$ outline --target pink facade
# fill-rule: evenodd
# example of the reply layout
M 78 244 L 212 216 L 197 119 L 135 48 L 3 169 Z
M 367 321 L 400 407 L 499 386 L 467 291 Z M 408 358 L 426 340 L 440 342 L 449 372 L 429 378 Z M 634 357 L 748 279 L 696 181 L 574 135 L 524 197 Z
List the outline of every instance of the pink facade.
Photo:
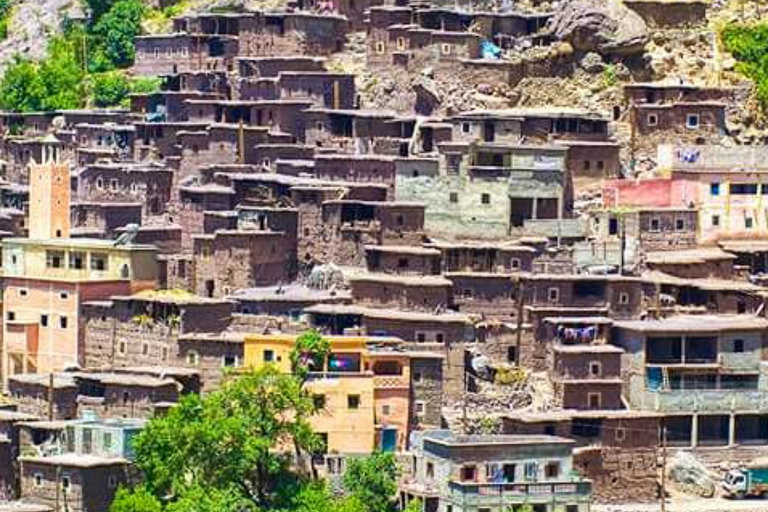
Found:
M 687 207 L 698 202 L 698 191 L 696 182 L 687 180 L 660 178 L 640 180 L 605 180 L 603 188 L 603 206 L 607 208 L 621 206 L 666 207 Z

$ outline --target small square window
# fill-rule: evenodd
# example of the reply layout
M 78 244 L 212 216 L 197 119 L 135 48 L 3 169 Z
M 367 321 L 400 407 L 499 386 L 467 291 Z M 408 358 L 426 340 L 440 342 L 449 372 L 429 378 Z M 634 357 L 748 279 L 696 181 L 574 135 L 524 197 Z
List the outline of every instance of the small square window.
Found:
M 230 354 L 225 354 L 222 358 L 222 366 L 226 368 L 232 368 L 237 366 L 238 364 L 238 358 L 236 355 Z
M 71 480 L 69 476 L 63 476 L 61 481 L 62 489 L 69 489 L 71 485 Z
M 629 293 L 625 292 L 621 292 L 619 295 L 619 304 L 625 305 L 629 304 Z
M 626 430 L 620 427 L 615 430 L 615 437 L 616 441 L 621 442 L 625 440 L 626 438 Z
M 22 288 L 18 289 L 18 294 L 22 297 L 26 297 L 28 294 L 28 290 L 25 288 Z
M 587 395 L 588 403 L 588 407 L 591 409 L 599 409 L 601 406 L 601 393 L 588 393 Z
M 360 405 L 360 395 L 348 395 L 347 398 L 348 409 L 359 409 Z
M 465 133 L 470 133 L 471 129 L 471 124 L 468 122 L 463 122 L 462 125 L 462 132 Z
M 688 114 L 686 117 L 686 127 L 690 129 L 695 129 L 699 127 L 700 122 L 700 118 L 698 114 Z
M 661 221 L 658 217 L 654 217 L 650 219 L 650 225 L 649 230 L 652 232 L 659 232 L 661 229 Z
M 425 412 L 425 403 L 422 401 L 416 401 L 414 404 L 414 409 L 417 416 L 422 416 Z
M 740 339 L 735 339 L 733 342 L 733 352 L 736 353 L 743 353 L 744 351 L 744 340 Z
M 514 270 L 520 269 L 521 265 L 521 262 L 519 258 L 511 258 L 510 263 L 510 268 Z
M 263 354 L 263 358 L 264 362 L 273 362 L 274 360 L 274 351 L 272 350 L 264 350 Z
M 43 485 L 44 479 L 42 474 L 40 473 L 35 473 L 34 478 L 35 486 L 38 487 L 42 487 Z
M 718 215 L 713 215 L 711 219 L 711 223 L 712 227 L 719 227 L 720 225 L 720 216 Z
M 476 481 L 476 466 L 472 465 L 467 466 L 463 466 L 460 471 L 460 477 L 461 481 Z
M 675 223 L 675 229 L 678 231 L 684 231 L 685 229 L 685 219 L 683 218 L 676 218 Z
M 40 318 L 40 323 L 41 327 L 48 327 L 48 324 L 49 318 L 47 314 L 43 314 Z
M 720 193 L 720 183 L 710 183 L 710 194 L 713 196 L 718 196 Z
M 591 361 L 589 364 L 589 369 L 590 377 L 597 378 L 601 377 L 602 371 L 602 364 L 598 361 Z
M 382 415 L 386 416 L 390 415 L 391 409 L 389 404 L 385 404 L 383 405 L 382 406 Z
M 378 41 L 377 43 L 376 41 L 375 47 L 376 53 L 381 54 L 385 53 L 385 46 L 384 42 L 380 41 Z
M 554 479 L 560 477 L 560 465 L 559 461 L 551 461 L 546 464 L 545 469 L 545 474 L 546 478 L 550 479 Z
M 558 288 L 553 287 L 548 289 L 548 298 L 549 302 L 558 302 L 559 300 L 559 288 Z
M 195 367 L 199 365 L 199 356 L 198 352 L 194 351 L 189 351 L 191 352 L 188 352 L 186 357 L 187 363 L 190 367 L 191 366 Z
M 486 193 L 483 193 L 481 196 L 481 203 L 487 205 L 491 203 L 491 198 L 490 194 Z
M 653 127 L 658 125 L 658 118 L 657 114 L 652 113 L 647 115 L 647 124 L 649 127 Z
M 60 316 L 59 319 L 59 325 L 61 329 L 67 329 L 68 327 L 68 318 L 65 316 Z
M 751 229 L 753 226 L 753 218 L 749 217 L 745 217 L 744 222 L 745 220 L 745 228 L 747 229 Z
M 69 296 L 68 292 L 60 292 L 59 297 L 62 300 L 68 300 Z
M 403 37 L 398 37 L 397 40 L 397 48 L 400 52 L 401 51 L 405 50 L 406 44 L 405 38 Z
M 441 51 L 443 55 L 449 55 L 451 52 L 451 45 L 446 43 L 443 43 L 441 46 Z
M 449 195 L 449 202 L 452 203 L 458 203 L 458 193 L 456 192 L 450 192 Z
M 321 394 L 316 394 L 312 396 L 312 398 L 314 407 L 319 410 L 324 408 L 326 404 L 326 399 L 325 395 Z

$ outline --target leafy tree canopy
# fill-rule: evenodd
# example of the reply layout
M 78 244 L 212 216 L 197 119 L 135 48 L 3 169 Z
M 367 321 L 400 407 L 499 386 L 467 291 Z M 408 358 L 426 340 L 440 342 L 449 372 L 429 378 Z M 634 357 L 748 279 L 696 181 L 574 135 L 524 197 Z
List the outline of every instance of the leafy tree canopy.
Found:
M 375 454 L 367 458 L 351 459 L 343 479 L 345 496 L 336 495 L 323 481 L 299 472 L 291 464 L 291 454 L 312 453 L 321 446 L 320 439 L 311 429 L 308 418 L 316 411 L 309 390 L 300 376 L 282 373 L 272 364 L 260 369 L 231 376 L 218 391 L 203 397 L 189 394 L 163 417 L 152 419 L 134 441 L 136 464 L 144 476 L 143 483 L 132 489 L 120 489 L 109 512 L 395 512 L 394 496 L 396 491 L 397 468 L 392 454 Z M 293 352 L 317 357 L 327 352 L 330 346 L 317 332 L 309 331 L 298 339 Z M 414 505 L 408 512 L 419 512 Z
M 720 34 L 726 50 L 730 52 L 738 62 L 736 69 L 755 82 L 755 89 L 756 95 L 762 106 L 763 110 L 768 110 L 768 21 L 751 25 L 739 24 L 732 24 L 725 27 Z

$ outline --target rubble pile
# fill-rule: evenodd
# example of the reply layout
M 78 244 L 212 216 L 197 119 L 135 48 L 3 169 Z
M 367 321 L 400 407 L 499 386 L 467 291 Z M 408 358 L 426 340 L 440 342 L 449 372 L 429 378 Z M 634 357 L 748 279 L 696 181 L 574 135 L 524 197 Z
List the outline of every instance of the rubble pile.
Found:
M 709 498 L 713 496 L 715 491 L 715 484 L 707 469 L 702 462 L 689 452 L 679 451 L 669 460 L 666 469 L 671 480 L 680 491 L 686 494 Z

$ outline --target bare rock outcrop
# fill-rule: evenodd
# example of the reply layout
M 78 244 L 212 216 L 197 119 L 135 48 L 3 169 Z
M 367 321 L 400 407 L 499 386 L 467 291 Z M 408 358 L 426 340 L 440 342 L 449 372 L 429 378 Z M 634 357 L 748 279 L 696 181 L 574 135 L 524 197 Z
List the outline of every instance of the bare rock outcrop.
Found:
M 569 42 L 575 50 L 587 52 L 591 51 L 603 54 L 628 54 L 641 52 L 649 39 L 649 33 L 645 22 L 640 16 L 617 0 L 570 0 L 561 4 L 560 8 L 550 22 L 550 29 L 556 38 Z

